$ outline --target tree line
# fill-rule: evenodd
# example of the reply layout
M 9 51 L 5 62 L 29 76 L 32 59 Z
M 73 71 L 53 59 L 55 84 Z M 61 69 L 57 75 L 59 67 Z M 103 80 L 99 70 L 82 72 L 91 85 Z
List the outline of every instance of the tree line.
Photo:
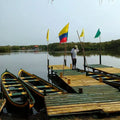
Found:
M 118 51 L 119 53 L 120 49 L 120 39 L 117 40 L 112 40 L 107 42 L 95 43 L 86 42 L 82 43 L 84 42 L 79 43 L 81 42 L 73 43 L 75 42 L 61 44 L 59 43 L 52 43 L 47 46 L 48 45 L 37 45 L 37 47 L 38 47 L 40 51 L 46 51 L 48 50 L 50 52 L 60 51 L 64 51 L 66 47 L 66 51 L 70 51 L 72 48 L 73 47 L 76 45 L 78 45 L 79 50 L 83 51 L 81 50 L 83 50 L 82 47 L 84 47 L 84 50 L 87 51 L 99 51 L 100 47 L 102 51 Z M 11 46 L 7 45 L 9 46 L 0 46 L 0 50 L 1 54 L 3 52 L 8 52 L 22 50 L 35 50 L 36 46 L 35 48 L 35 45 L 21 46 Z

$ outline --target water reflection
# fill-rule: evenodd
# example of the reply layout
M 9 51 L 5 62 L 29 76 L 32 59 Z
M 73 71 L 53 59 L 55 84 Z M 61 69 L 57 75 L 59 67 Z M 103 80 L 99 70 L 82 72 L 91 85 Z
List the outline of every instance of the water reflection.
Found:
M 103 51 L 102 50 L 101 55 L 107 55 L 115 57 L 120 57 L 120 51 Z M 63 56 L 65 54 L 66 55 L 70 55 L 70 51 L 67 51 L 66 54 L 63 52 L 49 52 L 49 55 L 54 56 Z M 87 56 L 95 55 L 99 55 L 101 53 L 98 51 L 86 51 L 85 54 Z M 78 56 L 83 56 L 83 52 L 81 50 L 78 54 Z

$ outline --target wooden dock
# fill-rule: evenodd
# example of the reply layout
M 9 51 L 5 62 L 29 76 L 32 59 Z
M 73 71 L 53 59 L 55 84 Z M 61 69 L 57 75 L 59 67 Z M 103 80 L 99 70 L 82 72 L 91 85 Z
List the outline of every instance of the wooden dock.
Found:
M 52 65 L 54 66 L 49 66 L 52 71 L 51 74 L 52 72 L 53 77 L 50 77 L 54 79 L 51 81 L 56 81 L 56 83 L 60 82 L 64 83 L 72 88 L 77 93 L 61 94 L 63 95 L 45 96 L 45 98 L 46 108 L 48 116 L 55 116 L 66 115 L 77 114 L 93 112 L 97 111 L 100 112 L 111 113 L 116 112 L 120 112 L 120 94 L 119 90 L 106 84 L 99 80 L 97 80 L 90 76 L 86 76 L 86 73 L 78 70 L 71 70 L 69 67 L 60 65 Z M 64 66 L 64 71 L 63 69 Z
M 114 77 L 120 77 L 120 68 L 117 68 L 110 66 L 99 64 L 90 64 L 86 66 L 88 68 L 93 70 L 93 72 L 97 72 L 102 73 L 113 76 Z

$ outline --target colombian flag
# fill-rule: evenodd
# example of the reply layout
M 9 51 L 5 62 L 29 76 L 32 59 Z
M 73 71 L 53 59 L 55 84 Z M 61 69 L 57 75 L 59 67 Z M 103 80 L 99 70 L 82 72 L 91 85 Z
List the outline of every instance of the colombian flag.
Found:
M 67 42 L 68 34 L 69 22 L 59 33 L 59 35 L 60 43 L 64 43 Z

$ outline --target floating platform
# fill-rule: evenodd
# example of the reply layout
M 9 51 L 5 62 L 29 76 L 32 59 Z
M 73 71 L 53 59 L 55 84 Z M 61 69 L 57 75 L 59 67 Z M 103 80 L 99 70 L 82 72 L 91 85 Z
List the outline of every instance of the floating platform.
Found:
M 92 69 L 94 71 L 92 72 L 97 72 L 102 73 L 113 76 L 114 77 L 120 77 L 120 68 L 117 68 L 110 66 L 99 64 L 89 64 L 86 66 L 88 69 Z
M 99 81 L 95 79 L 91 76 L 86 76 L 86 73 L 82 71 L 76 70 L 71 70 L 70 67 L 65 66 L 61 65 L 52 65 L 54 66 L 49 66 L 49 68 L 51 71 L 49 72 L 51 80 L 58 85 L 60 85 L 62 86 L 63 84 L 63 89 L 65 89 L 69 86 L 74 92 L 73 93 L 71 92 L 67 94 L 50 96 L 45 96 L 46 109 L 47 111 L 48 116 L 57 116 L 66 115 L 79 114 L 95 112 L 102 112 L 107 113 L 120 112 L 120 94 L 119 90 L 106 84 L 99 80 Z M 62 85 L 61 84 L 59 83 L 62 83 Z M 66 84 L 66 88 L 65 86 Z
M 87 74 L 93 77 L 98 80 L 101 78 L 103 82 L 115 87 L 119 89 L 120 89 L 120 68 L 117 68 L 110 66 L 99 64 L 92 64 L 85 66 L 89 69 L 87 70 L 92 70 L 91 74 L 90 72 L 86 72 L 89 73 Z

